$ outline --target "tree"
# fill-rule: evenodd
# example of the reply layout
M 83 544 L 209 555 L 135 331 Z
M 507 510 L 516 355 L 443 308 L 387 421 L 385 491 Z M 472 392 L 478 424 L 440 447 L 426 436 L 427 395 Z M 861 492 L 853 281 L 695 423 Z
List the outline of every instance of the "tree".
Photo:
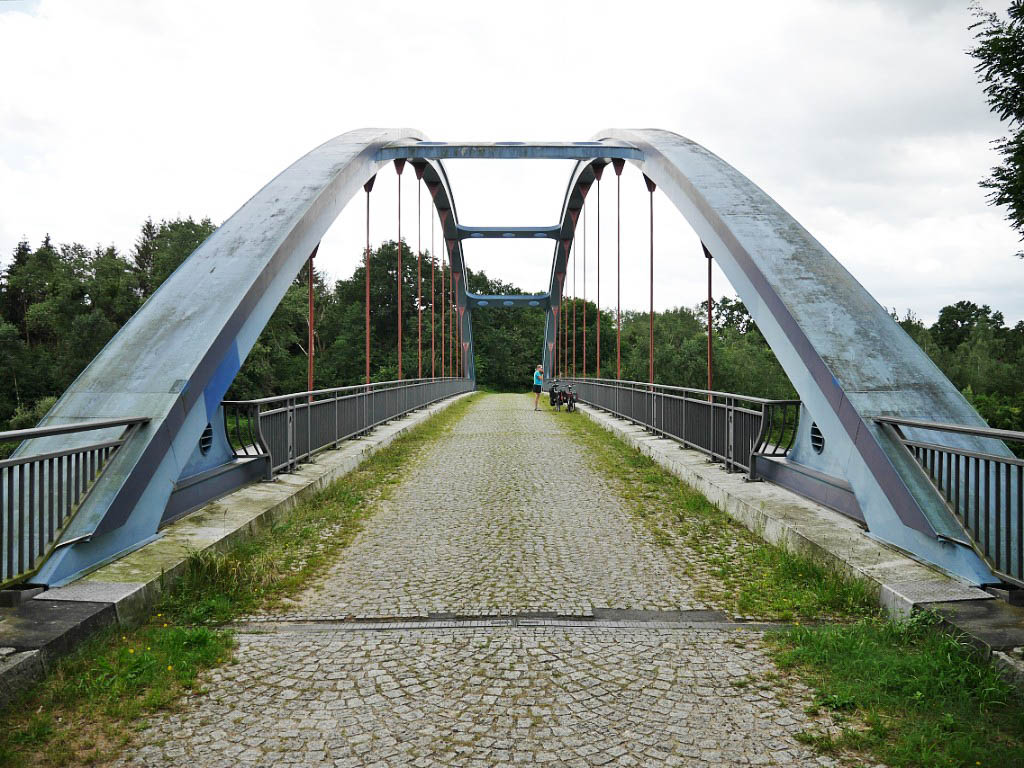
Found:
M 988 305 L 979 306 L 973 302 L 964 300 L 944 307 L 940 311 L 938 319 L 931 329 L 931 336 L 939 346 L 949 350 L 954 350 L 966 341 L 977 327 L 1001 327 L 1004 319 L 1001 312 L 993 312 Z
M 140 288 L 145 296 L 151 293 L 154 288 L 151 282 L 158 229 L 151 218 L 147 218 L 142 227 L 134 249 L 133 258 L 134 268 L 139 277 Z
M 215 231 L 216 227 L 208 217 L 197 222 L 189 217 L 184 219 L 163 220 L 156 226 L 149 218 L 143 225 L 133 253 L 134 270 L 138 277 L 138 283 L 143 296 L 147 297 L 207 238 Z
M 977 45 L 968 52 L 978 61 L 975 67 L 992 111 L 1008 124 L 1009 135 L 994 142 L 996 150 L 1003 158 L 1002 164 L 993 168 L 991 176 L 980 182 L 982 187 L 989 190 L 988 198 L 992 203 L 1007 208 L 1007 218 L 1024 239 L 1024 0 L 1011 0 L 1006 21 L 994 12 L 985 12 L 977 2 L 971 8 L 978 21 L 971 25 Z M 1018 257 L 1024 258 L 1024 251 L 1018 251 Z

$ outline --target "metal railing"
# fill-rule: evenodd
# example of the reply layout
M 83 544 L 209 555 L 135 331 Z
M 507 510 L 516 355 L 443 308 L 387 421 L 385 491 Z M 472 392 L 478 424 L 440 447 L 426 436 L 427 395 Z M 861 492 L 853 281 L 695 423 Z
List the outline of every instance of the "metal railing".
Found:
M 800 400 L 772 400 L 728 393 L 629 381 L 587 378 L 566 380 L 573 384 L 581 401 L 638 424 L 708 455 L 712 460 L 721 461 L 729 471 L 742 470 L 754 478 L 752 455 L 785 456 L 793 444 L 799 412 Z
M 267 477 L 291 470 L 318 451 L 328 447 L 335 447 L 343 441 L 399 416 L 445 398 L 474 390 L 474 380 L 463 378 L 436 378 L 395 381 L 311 391 L 245 401 L 223 401 L 228 436 L 238 457 L 268 456 Z
M 990 439 L 1024 444 L 1024 432 L 944 424 L 920 420 L 888 417 L 875 420 L 912 454 L 969 536 L 975 549 L 1000 577 L 1019 586 L 1024 585 L 1024 460 L 1011 456 L 936 443 L 921 435 L 921 431 Z
M 0 461 L 0 588 L 18 582 L 35 572 L 49 554 L 114 454 L 148 418 L 132 418 L 0 432 L 0 443 L 19 442 L 44 438 L 59 438 L 68 434 L 123 428 L 117 437 L 82 446 L 73 446 L 28 456 L 17 456 Z

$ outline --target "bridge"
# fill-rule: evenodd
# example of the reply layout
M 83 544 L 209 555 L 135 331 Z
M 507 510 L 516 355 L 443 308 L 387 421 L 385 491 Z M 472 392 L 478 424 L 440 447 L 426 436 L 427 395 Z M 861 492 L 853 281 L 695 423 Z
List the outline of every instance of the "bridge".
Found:
M 877 302 L 816 240 L 760 189 L 720 158 L 681 136 L 658 130 L 604 131 L 591 141 L 563 143 L 451 143 L 426 140 L 414 131 L 367 129 L 344 134 L 309 152 L 268 184 L 226 222 L 169 278 L 63 395 L 35 432 L 3 435 L 3 439 L 27 438 L 2 470 L 4 502 L 3 578 L 57 586 L 152 539 L 166 523 L 241 484 L 264 478 L 391 417 L 474 387 L 473 315 L 490 307 L 543 306 L 548 318 L 540 350 L 547 372 L 568 376 L 565 275 L 584 202 L 609 166 L 618 177 L 627 162 L 641 170 L 651 195 L 659 188 L 690 223 L 737 291 L 800 395 L 800 406 L 759 402 L 756 398 L 591 379 L 602 372 L 579 367 L 581 398 L 702 449 L 728 466 L 784 486 L 862 521 L 871 534 L 972 584 L 1021 583 L 1021 466 L 1002 440 L 1017 437 L 993 431 Z M 450 269 L 457 366 L 449 378 L 369 385 L 293 396 L 245 404 L 221 400 L 270 315 L 341 209 L 364 190 L 368 207 L 375 174 L 390 164 L 400 173 L 408 163 L 425 186 L 438 215 Z M 444 162 L 449 159 L 575 160 L 556 223 L 533 227 L 477 227 L 459 221 Z M 554 242 L 548 292 L 534 296 L 481 296 L 467 291 L 462 243 L 468 238 L 544 238 Z M 625 269 L 644 272 L 648 264 L 631 263 Z M 234 444 L 226 426 L 234 420 Z
M 610 415 L 701 454 L 727 472 L 778 488 L 850 519 L 871 539 L 970 586 L 1024 586 L 1024 464 L 1005 444 L 1024 440 L 1024 434 L 992 430 L 889 315 L 819 242 L 755 184 L 703 146 L 661 130 L 605 130 L 589 141 L 552 143 L 454 143 L 431 141 L 411 129 L 366 129 L 346 133 L 314 149 L 273 179 L 196 250 L 96 357 L 35 429 L 0 434 L 0 441 L 22 440 L 12 457 L 0 463 L 2 583 L 59 588 L 158 540 L 169 525 L 240 488 L 280 477 L 389 421 L 475 391 L 473 316 L 494 307 L 540 307 L 547 313 L 544 337 L 536 341 L 548 380 L 572 384 L 589 413 Z M 366 201 L 368 222 L 375 175 L 410 168 L 424 185 L 441 224 L 451 306 L 441 311 L 450 324 L 440 376 L 405 378 L 400 344 L 397 381 L 371 382 L 369 329 L 364 383 L 244 401 L 225 400 L 226 392 L 269 318 L 344 206 Z M 649 381 L 625 381 L 575 359 L 566 288 L 581 215 L 613 177 L 618 185 L 627 163 L 641 170 L 650 199 L 651 258 L 616 265 L 653 280 L 654 194 L 660 190 L 695 230 L 704 248 L 692 258 L 718 262 L 800 395 L 794 401 L 656 384 L 652 354 Z M 533 602 L 524 605 L 497 587 L 477 604 L 444 605 L 443 594 L 461 594 L 477 565 L 463 562 L 408 560 L 405 573 L 388 572 L 376 591 L 359 586 L 382 550 L 370 548 L 330 577 L 324 605 L 305 605 L 306 614 L 331 617 L 418 615 L 499 615 L 516 621 L 618 610 L 687 611 L 707 608 L 688 591 L 674 592 L 657 557 L 632 540 L 601 491 L 602 481 L 570 450 L 568 487 L 530 498 L 544 506 L 523 541 L 544 567 L 517 558 Z M 529 458 L 548 422 L 530 423 L 529 404 L 504 398 L 481 400 L 428 463 L 466 509 L 487 488 L 515 510 L 516 473 L 531 473 Z M 560 211 L 536 226 L 476 226 L 459 220 L 444 162 L 452 159 L 573 160 Z M 470 238 L 541 239 L 552 241 L 548 291 L 534 295 L 480 295 L 469 292 L 462 244 Z M 500 531 L 486 525 L 470 534 L 485 565 L 490 538 L 505 567 Z M 422 476 L 404 489 L 411 509 L 439 503 Z M 399 520 L 367 534 L 389 544 L 418 535 Z M 481 432 L 507 436 L 511 446 L 489 454 L 472 440 Z M 615 543 L 614 552 L 579 528 L 583 513 Z M 599 552 L 608 569 L 571 566 Z M 443 518 L 455 539 L 469 518 Z M 571 547 L 555 531 L 561 527 L 580 534 Z M 551 458 L 546 447 L 531 455 L 539 463 Z M 638 585 L 631 599 L 620 593 L 626 583 Z M 445 548 L 432 531 L 431 546 Z

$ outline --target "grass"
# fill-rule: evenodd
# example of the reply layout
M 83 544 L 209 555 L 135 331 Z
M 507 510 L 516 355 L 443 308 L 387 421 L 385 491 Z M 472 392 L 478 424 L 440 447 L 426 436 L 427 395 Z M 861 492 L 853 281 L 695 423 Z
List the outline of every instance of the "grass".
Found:
M 183 694 L 199 691 L 200 672 L 232 661 L 233 634 L 220 625 L 248 612 L 278 606 L 326 568 L 351 541 L 379 498 L 386 498 L 419 450 L 452 428 L 468 407 L 472 396 L 457 401 L 435 417 L 404 434 L 342 478 L 300 505 L 282 520 L 224 552 L 194 552 L 188 559 L 183 577 L 169 589 L 149 620 L 139 627 L 109 629 L 99 632 L 57 663 L 54 670 L 0 714 L 0 766 L 86 766 L 110 760 L 132 742 L 132 733 L 146 727 L 149 715 L 177 708 Z
M 868 617 L 850 625 L 800 627 L 768 636 L 777 666 L 795 672 L 816 691 L 812 713 L 827 711 L 843 725 L 838 735 L 810 729 L 800 735 L 800 740 L 822 753 L 837 755 L 869 753 L 893 768 L 958 768 L 963 765 L 1008 768 L 1024 766 L 1024 699 L 1021 692 L 1001 679 L 991 664 L 976 651 L 936 627 L 937 619 L 932 614 L 918 614 L 905 623 Z
M 184 692 L 195 690 L 199 672 L 231 658 L 232 634 L 207 628 L 172 626 L 155 617 L 153 621 L 127 632 L 109 628 L 91 637 L 73 653 L 59 661 L 46 679 L 26 694 L 18 704 L 3 714 L 0 735 L 0 765 L 89 765 L 111 759 L 131 740 L 131 731 L 145 726 L 147 714 L 171 708 Z
M 878 612 L 874 590 L 862 581 L 848 579 L 808 559 L 767 543 L 724 513 L 698 492 L 648 457 L 582 415 L 559 418 L 594 463 L 597 471 L 612 482 L 658 543 L 670 550 L 670 558 L 686 572 L 698 577 L 697 596 L 734 615 L 781 620 L 860 617 Z

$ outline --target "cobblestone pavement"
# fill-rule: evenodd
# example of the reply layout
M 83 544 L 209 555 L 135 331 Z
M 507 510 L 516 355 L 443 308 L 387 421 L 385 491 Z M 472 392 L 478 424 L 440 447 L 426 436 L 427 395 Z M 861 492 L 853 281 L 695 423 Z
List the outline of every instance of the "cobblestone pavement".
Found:
M 408 478 L 380 506 L 367 526 L 323 580 L 298 598 L 293 613 L 323 617 L 416 616 L 450 612 L 463 616 L 547 612 L 563 615 L 590 615 L 594 607 L 675 610 L 708 608 L 693 596 L 695 583 L 681 576 L 643 526 L 634 520 L 611 487 L 589 467 L 581 449 L 561 430 L 558 420 L 583 416 L 532 411 L 532 400 L 520 395 L 491 395 L 478 400 L 456 427 L 415 464 Z
M 507 615 L 542 612 L 586 617 L 602 607 L 682 611 L 706 608 L 693 598 L 694 581 L 672 565 L 608 484 L 591 470 L 580 450 L 558 427 L 565 414 L 534 413 L 524 396 L 489 396 L 478 399 L 454 429 L 423 453 L 323 580 L 298 597 L 292 614 L 276 615 L 266 632 L 242 631 L 235 664 L 214 670 L 204 682 L 207 692 L 189 697 L 180 712 L 156 718 L 119 765 L 498 766 L 835 765 L 797 742 L 794 734 L 810 727 L 833 728 L 831 721 L 806 715 L 807 690 L 781 682 L 752 630 L 621 626 L 475 626 L 469 621 L 456 628 L 368 628 L 294 623 L 299 618 Z
M 209 681 L 210 693 L 193 697 L 182 713 L 165 717 L 142 735 L 146 743 L 124 765 L 167 766 L 171 765 L 448 766 L 629 766 L 836 765 L 830 758 L 815 757 L 793 737 L 808 726 L 806 691 L 794 690 L 783 700 L 773 688 L 757 685 L 773 669 L 749 633 L 726 632 L 494 628 L 457 631 L 351 631 L 239 636 L 238 664 L 217 670 Z

